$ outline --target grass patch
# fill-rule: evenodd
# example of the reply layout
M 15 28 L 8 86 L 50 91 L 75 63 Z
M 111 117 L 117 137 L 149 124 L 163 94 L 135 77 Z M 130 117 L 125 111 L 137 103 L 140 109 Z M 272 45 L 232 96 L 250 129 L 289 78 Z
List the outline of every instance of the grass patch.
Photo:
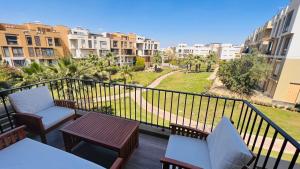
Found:
M 173 90 L 185 92 L 190 92 L 201 93 L 207 91 L 211 85 L 212 83 L 213 82 L 207 79 L 211 73 L 206 72 L 198 73 L 192 73 L 178 72 L 171 75 L 169 76 L 163 80 L 161 82 L 157 87 L 157 88 L 162 89 Z
M 126 83 L 133 83 L 143 85 L 145 87 L 149 85 L 152 82 L 159 77 L 172 71 L 172 69 L 168 67 L 163 67 L 163 70 L 160 72 L 148 72 L 144 71 L 132 72 L 133 76 L 132 79 L 128 79 L 127 81 L 129 81 Z M 120 79 L 121 77 L 119 73 L 116 73 L 118 74 L 112 76 L 112 79 Z

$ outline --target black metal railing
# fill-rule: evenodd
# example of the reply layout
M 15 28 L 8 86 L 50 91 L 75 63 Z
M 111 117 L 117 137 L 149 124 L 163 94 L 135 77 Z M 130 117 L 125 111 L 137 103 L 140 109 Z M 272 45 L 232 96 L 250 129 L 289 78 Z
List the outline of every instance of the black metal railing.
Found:
M 138 121 L 147 125 L 160 128 L 164 130 L 169 128 L 170 123 L 183 125 L 199 129 L 204 131 L 211 132 L 223 116 L 227 116 L 233 121 L 235 126 L 249 148 L 258 156 L 252 165 L 253 168 L 293 168 L 299 164 L 299 154 L 300 146 L 298 142 L 249 102 L 245 100 L 214 96 L 209 95 L 159 89 L 150 88 L 133 85 L 113 83 L 107 83 L 99 81 L 68 78 L 64 78 L 2 91 L 0 93 L 1 100 L 0 113 L 0 131 L 2 133 L 14 127 L 12 115 L 13 112 L 7 97 L 11 93 L 40 86 L 48 86 L 49 89 L 54 99 L 66 99 L 76 101 L 78 110 L 104 113 L 124 118 Z

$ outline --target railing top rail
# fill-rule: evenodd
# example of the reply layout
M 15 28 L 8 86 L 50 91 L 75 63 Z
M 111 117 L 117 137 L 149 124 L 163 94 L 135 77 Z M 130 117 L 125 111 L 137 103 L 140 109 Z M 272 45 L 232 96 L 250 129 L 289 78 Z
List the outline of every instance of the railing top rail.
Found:
M 253 110 L 262 118 L 271 126 L 276 130 L 296 148 L 300 150 L 300 143 L 292 137 L 287 133 L 280 127 L 276 124 L 263 113 L 259 110 L 256 107 L 246 100 L 244 100 L 244 103 L 248 105 Z

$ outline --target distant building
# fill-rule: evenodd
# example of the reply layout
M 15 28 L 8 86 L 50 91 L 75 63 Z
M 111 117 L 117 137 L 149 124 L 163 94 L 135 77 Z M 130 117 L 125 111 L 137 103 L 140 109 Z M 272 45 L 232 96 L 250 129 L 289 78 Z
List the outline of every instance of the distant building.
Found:
M 69 28 L 62 26 L 51 26 L 40 23 L 27 23 L 19 25 L 15 24 L 10 24 L 0 23 L 0 54 L 1 60 L 11 66 L 23 66 L 34 61 L 37 62 L 41 62 L 52 63 L 59 58 L 70 55 L 68 49 L 65 39 L 62 39 L 62 37 L 66 37 L 69 31 Z
M 221 44 L 221 46 L 219 48 L 218 54 L 220 59 L 223 60 L 229 60 L 237 58 L 240 58 L 241 57 L 241 53 L 242 47 L 241 45 L 223 44 Z
M 136 38 L 136 52 L 137 56 L 143 57 L 145 60 L 147 66 L 149 66 L 151 62 L 151 58 L 156 54 L 159 52 L 160 48 L 160 43 L 157 41 L 152 40 L 144 37 L 142 36 L 137 35 Z
M 179 44 L 176 48 L 176 53 L 178 58 L 184 58 L 188 56 L 188 55 L 192 55 L 196 56 L 197 55 L 206 57 L 207 56 L 212 53 L 215 53 L 220 59 L 225 60 L 238 58 L 241 56 L 241 52 L 242 46 L 229 44 L 214 43 L 203 45 L 205 44 L 196 44 L 192 46 L 188 46 L 187 44 L 181 43 L 183 44 Z
M 124 65 L 128 64 L 131 65 L 133 64 L 136 57 L 136 35 L 132 33 L 126 34 L 118 32 L 114 33 L 106 33 L 106 37 L 110 38 L 110 44 L 111 50 L 110 50 L 116 57 L 116 62 L 120 65 Z
M 74 59 L 75 58 L 84 58 L 88 56 L 90 54 L 101 56 L 105 56 L 106 54 L 110 52 L 110 39 L 100 34 L 90 33 L 89 30 L 78 27 L 71 29 L 71 30 L 68 36 L 69 49 Z
M 256 49 L 267 56 L 268 61 L 272 66 L 272 72 L 266 81 L 262 84 L 265 94 L 266 94 L 273 98 L 273 102 L 281 104 L 293 105 L 300 104 L 300 78 L 299 74 L 300 70 L 300 50 L 299 46 L 300 42 L 300 11 L 299 13 L 300 1 L 298 0 L 291 0 L 289 5 L 281 11 L 270 20 L 266 22 L 263 26 L 257 29 L 246 39 L 245 44 L 245 48 L 249 51 Z

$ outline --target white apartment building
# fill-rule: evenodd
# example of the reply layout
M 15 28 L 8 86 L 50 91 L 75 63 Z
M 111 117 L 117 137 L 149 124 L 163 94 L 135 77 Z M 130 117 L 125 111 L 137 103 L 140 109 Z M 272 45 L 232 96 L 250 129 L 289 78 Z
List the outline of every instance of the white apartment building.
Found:
M 241 56 L 242 45 L 238 45 L 226 44 L 221 44 L 221 46 L 220 46 L 218 54 L 219 54 L 219 58 L 222 60 L 229 60 L 237 58 L 240 58 Z
M 254 31 L 254 33 L 247 38 L 245 43 L 247 48 L 251 48 L 255 47 L 257 49 L 262 53 L 266 54 L 268 57 L 269 64 L 272 65 L 272 72 L 270 76 L 266 80 L 263 85 L 264 92 L 268 95 L 273 98 L 273 102 L 277 104 L 292 105 L 300 105 L 300 78 L 299 74 L 300 70 L 300 50 L 299 46 L 300 42 L 300 13 L 299 9 L 300 5 L 300 0 L 291 0 L 289 5 L 283 9 L 274 16 L 271 20 L 267 21 L 269 27 L 263 26 Z M 266 29 L 270 29 L 269 33 L 264 36 L 259 36 L 262 32 L 266 32 Z
M 137 56 L 143 57 L 145 60 L 146 64 L 150 64 L 151 60 L 151 57 L 155 55 L 155 54 L 159 52 L 160 48 L 160 43 L 157 41 L 146 38 L 143 36 L 136 35 L 136 52 Z
M 184 43 L 180 43 L 176 48 L 176 53 L 178 58 L 183 58 L 189 55 L 194 55 L 194 56 L 198 55 L 203 56 L 205 57 L 214 52 L 215 53 L 218 55 L 221 60 L 227 60 L 236 58 L 241 56 L 241 52 L 242 46 L 235 45 L 229 44 L 213 43 L 205 45 L 203 44 L 196 44 L 192 46 L 188 46 L 188 45 Z
M 205 45 L 201 44 L 195 44 L 193 47 L 193 55 L 198 55 L 206 57 L 207 56 L 210 54 L 211 50 L 210 46 Z
M 191 54 L 193 54 L 193 47 L 191 47 L 184 43 L 180 43 L 182 44 L 178 44 L 177 48 L 176 46 L 176 51 L 175 49 L 178 58 L 184 58 Z
M 109 51 L 110 53 L 110 39 L 100 34 L 98 34 L 90 33 L 88 29 L 84 29 L 80 27 L 76 27 L 78 28 L 73 28 L 68 35 L 68 37 L 70 52 L 74 58 L 84 58 L 91 54 L 97 55 L 101 57 L 101 56 L 105 56 Z

